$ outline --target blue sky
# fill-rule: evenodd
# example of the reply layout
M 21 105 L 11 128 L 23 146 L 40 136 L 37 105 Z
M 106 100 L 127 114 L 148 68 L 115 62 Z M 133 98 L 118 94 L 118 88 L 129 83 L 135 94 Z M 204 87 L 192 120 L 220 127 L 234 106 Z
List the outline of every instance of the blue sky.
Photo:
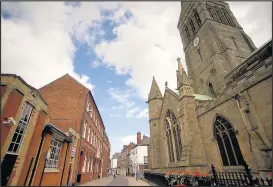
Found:
M 180 2 L 83 2 L 79 3 L 49 2 L 23 2 L 15 3 L 3 2 L 2 6 L 1 25 L 1 40 L 2 44 L 1 51 L 1 72 L 18 74 L 34 87 L 38 88 L 67 73 L 74 77 L 91 90 L 98 106 L 111 142 L 112 153 L 120 151 L 123 144 L 127 144 L 131 141 L 136 142 L 136 135 L 138 131 L 149 136 L 148 107 L 146 103 L 153 76 L 155 76 L 162 93 L 164 93 L 164 84 L 167 80 L 170 88 L 175 88 L 176 82 L 177 57 L 181 57 L 183 64 L 186 68 L 183 48 L 177 26 L 180 10 Z M 272 7 L 270 2 L 231 2 L 230 7 L 240 24 L 258 47 L 272 37 L 272 16 Z M 252 17 L 254 11 L 258 16 Z

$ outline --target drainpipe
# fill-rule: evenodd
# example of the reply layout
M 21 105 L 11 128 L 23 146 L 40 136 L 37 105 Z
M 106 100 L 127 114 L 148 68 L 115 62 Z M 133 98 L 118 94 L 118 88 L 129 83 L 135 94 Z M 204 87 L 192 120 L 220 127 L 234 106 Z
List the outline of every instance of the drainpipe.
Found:
M 42 140 L 40 142 L 39 148 L 37 153 L 35 161 L 31 175 L 30 180 L 28 186 L 31 186 L 33 179 L 37 166 L 39 157 L 40 157 L 40 154 L 43 143 L 44 142 L 45 134 L 49 132 L 47 131 L 51 128 L 47 126 L 46 126 L 42 132 Z
M 27 179 L 28 179 L 31 168 L 33 160 L 35 159 L 32 157 L 29 167 L 26 178 L 25 179 L 23 186 L 26 186 Z
M 247 123 L 243 113 L 243 111 L 239 102 L 241 95 L 240 93 L 234 96 L 234 97 L 236 101 L 237 105 L 243 119 L 244 123 L 245 126 L 247 130 L 248 130 Z M 257 130 L 257 127 L 254 128 L 250 125 L 252 124 L 249 124 L 251 128 L 260 139 L 262 143 L 263 143 L 266 148 L 268 147 L 261 136 L 260 135 L 256 130 Z M 249 111 L 248 107 L 245 111 L 245 112 L 249 112 Z M 251 137 L 249 132 L 248 131 L 249 136 L 249 143 L 250 141 L 250 137 Z M 251 145 L 250 146 L 251 148 Z
M 79 152 L 81 152 L 82 147 L 82 143 L 81 139 L 83 127 L 85 121 L 86 115 L 86 109 L 88 97 L 88 95 L 87 95 L 85 103 L 84 112 L 82 122 L 80 129 L 80 143 Z M 77 162 L 76 176 L 76 180 L 77 178 L 79 168 L 80 158 L 80 154 L 79 154 Z M 88 93 L 89 95 L 90 90 Z M 77 183 L 77 180 L 76 181 Z
M 243 111 L 239 102 L 241 95 L 240 93 L 232 97 L 233 98 L 235 99 L 239 110 L 244 122 L 244 124 L 246 128 L 248 135 L 248 142 L 250 150 L 252 153 L 251 137 L 250 133 L 248 131 L 247 123 L 243 113 Z M 255 130 L 258 128 L 253 128 L 250 123 L 251 131 L 252 129 L 255 133 L 260 139 L 265 146 L 266 147 L 267 147 L 265 143 L 261 137 L 260 138 L 259 133 Z M 255 160 L 259 163 L 259 162 L 256 157 L 257 156 L 254 156 Z M 248 107 L 245 111 L 249 111 Z M 255 140 L 254 143 L 256 143 Z
M 61 178 L 60 185 L 61 186 L 62 186 L 62 182 L 65 168 L 66 164 L 67 155 L 70 143 L 71 142 L 67 142 L 67 147 L 64 161 L 64 165 Z M 65 139 L 65 141 L 66 141 L 66 140 Z M 69 176 L 68 175 L 68 177 L 69 177 Z

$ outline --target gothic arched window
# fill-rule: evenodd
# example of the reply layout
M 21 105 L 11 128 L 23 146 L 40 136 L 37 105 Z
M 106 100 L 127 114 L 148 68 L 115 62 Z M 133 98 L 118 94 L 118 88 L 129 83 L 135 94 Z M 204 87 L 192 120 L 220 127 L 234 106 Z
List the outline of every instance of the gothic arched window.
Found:
M 234 26 L 235 26 L 235 24 L 233 20 L 228 11 L 224 8 L 223 9 L 223 13 L 225 17 L 226 18 L 229 25 Z
M 212 83 L 209 82 L 208 87 L 209 85 L 209 90 L 212 95 L 215 95 L 215 93 Z
M 191 28 L 193 32 L 193 35 L 196 34 L 196 29 L 194 25 L 192 20 L 190 18 L 189 21 Z
M 197 24 L 200 29 L 201 26 L 201 20 L 198 14 L 196 9 L 193 10 L 193 11 L 195 19 L 196 19 Z
M 214 130 L 216 138 L 220 152 L 222 160 L 224 166 L 232 166 L 243 165 L 244 161 L 238 142 L 236 136 L 235 131 L 231 124 L 224 118 L 218 115 L 217 114 L 216 119 L 214 125 Z
M 188 39 L 189 41 L 190 39 L 190 34 L 187 26 L 185 26 L 185 29 L 186 35 Z
M 223 11 L 223 8 L 219 8 L 218 6 L 215 6 L 216 11 L 218 15 L 220 18 L 221 23 L 225 24 L 229 24 L 228 23 Z
M 166 123 L 170 125 L 172 130 L 176 151 L 176 157 L 178 162 L 181 158 L 182 148 L 181 133 L 180 135 L 181 131 L 180 126 L 175 115 L 174 114 L 174 113 L 169 110 L 167 112 L 166 119 Z
M 168 148 L 169 162 L 174 162 L 174 157 L 172 138 L 171 126 L 168 122 L 166 117 L 165 127 L 166 125 L 166 132 L 167 142 Z
M 214 7 L 213 7 L 208 3 L 207 2 L 206 6 L 210 14 L 213 19 L 214 20 L 218 22 L 220 22 L 220 19 Z

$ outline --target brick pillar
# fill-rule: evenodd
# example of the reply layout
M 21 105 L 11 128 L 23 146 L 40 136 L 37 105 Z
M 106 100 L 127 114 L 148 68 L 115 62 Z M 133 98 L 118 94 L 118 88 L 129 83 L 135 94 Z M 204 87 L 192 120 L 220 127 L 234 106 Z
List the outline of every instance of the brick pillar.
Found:
M 82 169 L 84 162 L 84 153 L 82 152 L 81 151 L 80 160 L 78 171 L 78 174 L 82 174 Z

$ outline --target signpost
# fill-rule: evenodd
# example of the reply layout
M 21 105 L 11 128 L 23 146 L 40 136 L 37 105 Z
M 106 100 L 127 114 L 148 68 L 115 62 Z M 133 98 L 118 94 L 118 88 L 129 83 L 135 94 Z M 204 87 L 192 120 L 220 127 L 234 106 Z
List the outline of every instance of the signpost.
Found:
M 72 147 L 71 153 L 71 157 L 74 158 L 75 157 L 76 149 L 75 147 Z

